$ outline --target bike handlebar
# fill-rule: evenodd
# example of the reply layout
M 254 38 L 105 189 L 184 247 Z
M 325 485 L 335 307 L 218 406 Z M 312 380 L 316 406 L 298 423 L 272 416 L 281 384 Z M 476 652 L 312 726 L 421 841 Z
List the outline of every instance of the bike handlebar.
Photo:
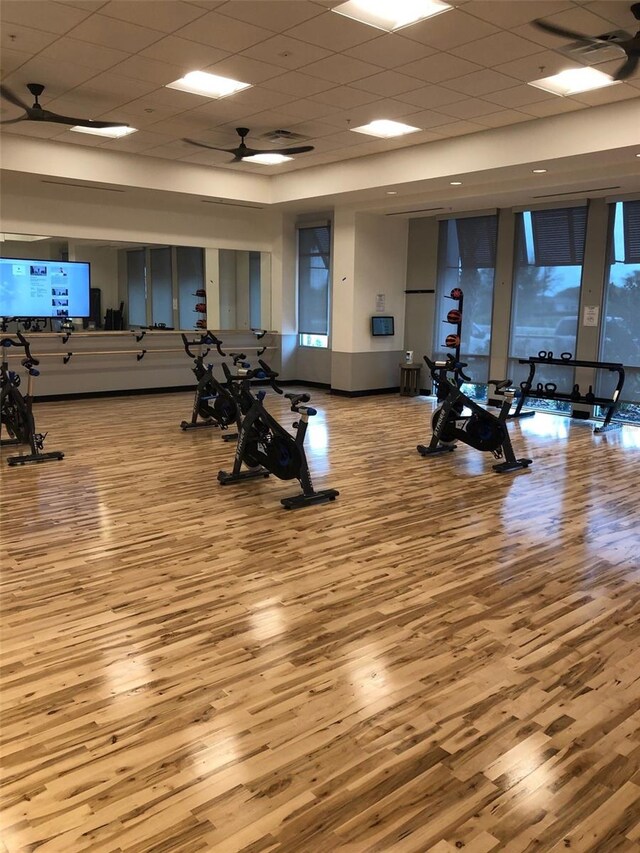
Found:
M 439 378 L 437 374 L 438 371 L 450 372 L 468 382 L 472 381 L 470 377 L 465 374 L 463 369 L 468 366 L 466 363 L 456 361 L 451 354 L 448 354 L 445 361 L 433 361 L 425 355 L 423 358 L 430 370 L 433 379 L 437 382 Z

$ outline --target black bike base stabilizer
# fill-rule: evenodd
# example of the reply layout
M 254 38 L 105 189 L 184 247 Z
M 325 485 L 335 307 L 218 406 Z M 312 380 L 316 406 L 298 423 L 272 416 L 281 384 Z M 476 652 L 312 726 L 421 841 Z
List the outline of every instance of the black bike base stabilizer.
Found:
M 218 423 L 212 420 L 201 421 L 197 422 L 192 422 L 183 420 L 180 425 L 180 427 L 183 431 L 195 429 L 210 428 L 215 428 L 220 427 Z
M 522 458 L 520 459 L 515 459 L 512 461 L 505 461 L 501 463 L 493 465 L 493 470 L 499 473 L 504 473 L 520 469 L 525 469 L 533 463 L 531 459 Z
M 261 466 L 254 468 L 247 469 L 237 472 L 239 473 L 228 472 L 221 470 L 218 472 L 217 479 L 220 484 L 225 485 L 244 480 L 253 479 L 259 477 L 269 478 L 270 472 Z
M 339 494 L 339 491 L 332 489 L 325 489 L 327 490 L 315 491 L 310 494 L 303 494 L 281 499 L 282 506 L 286 509 L 297 509 L 306 506 L 334 501 Z
M 422 445 L 418 445 L 416 449 L 423 456 L 438 454 L 446 452 L 453 452 L 456 448 L 456 444 L 440 444 L 433 448 L 428 446 Z
M 23 465 L 31 463 L 40 463 L 53 460 L 62 460 L 64 457 L 64 453 L 57 451 L 49 452 L 21 455 L 6 458 L 9 466 Z

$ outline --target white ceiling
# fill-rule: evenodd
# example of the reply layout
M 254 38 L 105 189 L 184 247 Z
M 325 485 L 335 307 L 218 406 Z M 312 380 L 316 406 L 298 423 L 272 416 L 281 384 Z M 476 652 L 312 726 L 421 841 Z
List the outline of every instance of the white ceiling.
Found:
M 23 122 L 2 128 L 2 134 L 50 139 L 60 143 L 162 159 L 266 175 L 280 174 L 458 137 L 640 97 L 640 73 L 624 83 L 576 97 L 561 98 L 526 85 L 528 81 L 580 64 L 559 52 L 568 41 L 537 30 L 530 22 L 540 17 L 572 29 L 595 35 L 621 28 L 633 33 L 638 27 L 625 0 L 454 0 L 455 9 L 390 35 L 331 12 L 337 0 L 51 0 L 1 0 L 2 39 L 0 60 L 3 83 L 30 102 L 25 83 L 38 82 L 47 86 L 41 101 L 46 108 L 69 115 L 128 122 L 140 131 L 118 141 L 74 133 L 61 124 Z M 249 144 L 274 151 L 279 147 L 259 137 L 280 128 L 303 135 L 316 150 L 279 167 L 229 163 L 232 155 L 198 149 L 182 141 L 183 136 L 230 148 L 237 143 L 236 125 L 251 127 Z M 252 87 L 220 101 L 164 88 L 166 84 L 192 70 L 203 70 L 247 81 Z M 377 140 L 348 130 L 377 118 L 394 118 L 422 129 L 401 139 Z M 20 109 L 2 101 L 0 119 L 19 116 Z M 608 60 L 596 67 L 609 72 L 621 62 Z

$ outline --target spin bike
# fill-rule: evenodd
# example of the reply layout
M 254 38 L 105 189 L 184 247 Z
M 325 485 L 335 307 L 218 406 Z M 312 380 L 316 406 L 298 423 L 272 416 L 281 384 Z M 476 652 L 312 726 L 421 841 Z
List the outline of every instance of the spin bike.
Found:
M 30 353 L 30 344 L 20 331 L 16 331 L 17 341 L 9 337 L 1 338 L 2 359 L 0 365 L 0 446 L 27 445 L 32 449 L 30 454 L 7 457 L 7 463 L 11 466 L 45 462 L 52 460 L 60 460 L 64 458 L 64 453 L 59 451 L 43 452 L 44 442 L 47 434 L 36 433 L 33 411 L 33 379 L 40 374 L 36 367 L 40 362 Z M 9 370 L 7 350 L 12 346 L 24 349 L 25 356 L 20 363 L 27 372 L 28 378 L 27 392 L 24 396 L 19 389 L 21 382 L 20 376 L 16 372 Z M 3 439 L 1 435 L 2 427 L 6 428 L 9 438 Z
M 183 332 L 182 339 L 186 354 L 194 361 L 193 372 L 197 380 L 191 419 L 190 421 L 183 420 L 180 425 L 183 431 L 216 426 L 225 432 L 233 422 L 240 428 L 240 411 L 234 395 L 230 391 L 229 385 L 220 383 L 213 374 L 213 365 L 204 362 L 212 346 L 216 346 L 219 356 L 226 357 L 221 347 L 221 341 L 208 330 L 198 341 L 190 341 Z M 244 362 L 245 357 L 244 353 L 231 353 L 235 366 L 249 367 Z M 221 436 L 224 441 L 236 440 L 238 433 L 226 433 Z M 192 351 L 191 347 L 200 347 L 197 355 Z
M 487 411 L 461 391 L 462 381 L 472 381 L 463 373 L 466 363 L 458 362 L 450 354 L 445 361 L 433 361 L 423 356 L 434 381 L 438 383 L 442 401 L 432 416 L 432 437 L 428 446 L 418 444 L 417 451 L 423 456 L 453 451 L 458 440 L 477 450 L 491 452 L 495 458 L 505 460 L 492 466 L 496 472 L 503 473 L 525 468 L 532 464 L 532 460 L 524 458 L 517 459 L 513 450 L 506 423 L 515 392 L 509 380 L 489 381 L 505 395 L 498 416 Z M 463 414 L 463 408 L 469 409 L 471 414 Z
M 314 490 L 303 445 L 310 417 L 317 415 L 317 409 L 307 405 L 310 399 L 308 394 L 284 394 L 298 418 L 294 425 L 295 438 L 265 409 L 263 402 L 266 392 L 262 389 L 254 395 L 251 390 L 251 379 L 267 379 L 274 391 L 282 395 L 284 390 L 275 383 L 278 375 L 264 361 L 259 360 L 260 370 L 247 369 L 243 376 L 232 377 L 227 365 L 223 364 L 228 383 L 239 380 L 234 387 L 243 417 L 232 472 L 218 471 L 218 481 L 223 485 L 272 474 L 282 480 L 298 479 L 302 489 L 302 494 L 281 499 L 281 503 L 286 510 L 335 500 L 339 493 L 336 489 Z

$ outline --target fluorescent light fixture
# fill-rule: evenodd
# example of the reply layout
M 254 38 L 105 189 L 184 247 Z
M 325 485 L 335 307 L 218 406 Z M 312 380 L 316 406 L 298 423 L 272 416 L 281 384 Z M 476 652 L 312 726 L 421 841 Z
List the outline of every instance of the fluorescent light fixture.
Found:
M 137 132 L 136 128 L 121 126 L 117 126 L 109 128 L 94 128 L 78 126 L 74 126 L 69 129 L 72 131 L 112 138 L 120 138 L 128 135 Z
M 529 85 L 557 95 L 564 96 L 590 91 L 618 83 L 611 76 L 592 67 L 585 67 L 566 70 L 555 75 L 530 82 Z
M 166 87 L 190 93 L 218 99 L 235 93 L 241 90 L 251 87 L 251 84 L 238 81 L 228 78 L 201 71 L 193 71 L 181 78 L 166 85 Z
M 387 31 L 394 31 L 449 10 L 453 7 L 441 0 L 350 0 L 332 8 L 332 11 L 368 25 Z
M 242 159 L 243 162 L 252 162 L 267 165 L 276 165 L 293 159 L 292 157 L 283 155 L 275 152 L 272 153 L 267 152 L 244 157 Z
M 450 184 L 452 186 L 459 186 L 463 185 L 463 182 L 459 181 L 451 181 Z
M 29 242 L 51 239 L 47 236 L 9 233 L 4 233 L 0 235 L 0 242 L 8 241 Z
M 421 129 L 411 126 L 390 120 L 382 119 L 370 122 L 369 124 L 354 128 L 351 128 L 352 131 L 382 138 L 389 138 L 403 135 L 415 132 Z
M 397 195 L 397 191 L 386 191 L 386 194 L 389 195 Z
M 541 168 L 537 169 L 534 169 L 533 168 L 532 173 L 536 174 L 540 174 L 548 172 L 547 171 L 547 169 Z

